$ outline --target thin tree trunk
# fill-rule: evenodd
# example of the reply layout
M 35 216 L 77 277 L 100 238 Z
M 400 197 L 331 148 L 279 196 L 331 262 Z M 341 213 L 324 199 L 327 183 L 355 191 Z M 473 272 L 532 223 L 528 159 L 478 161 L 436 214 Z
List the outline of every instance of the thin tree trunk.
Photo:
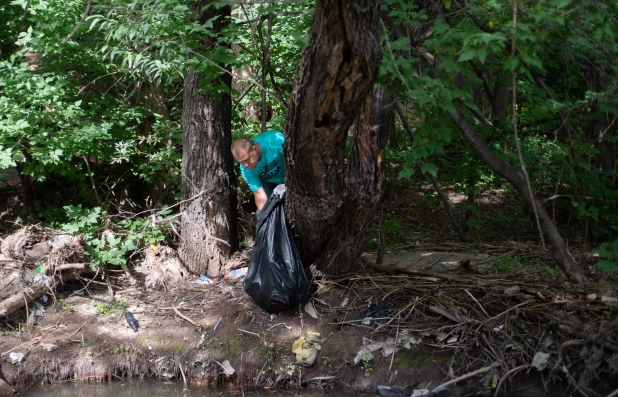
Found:
M 183 200 L 187 200 L 182 207 L 182 237 L 179 256 L 185 267 L 193 272 L 215 277 L 220 275 L 221 267 L 225 261 L 238 248 L 236 179 L 234 175 L 233 162 L 230 150 L 231 144 L 231 97 L 227 92 L 221 92 L 218 99 L 214 99 L 212 93 L 198 93 L 203 77 L 190 67 L 185 73 L 182 122 L 183 128 L 183 148 L 182 181 Z M 231 86 L 231 76 L 227 72 L 219 78 L 218 83 Z M 229 15 L 229 6 L 215 11 Z M 212 15 L 202 15 L 200 19 L 212 17 Z M 224 14 L 217 21 L 225 20 Z M 213 12 L 212 6 L 208 11 Z
M 558 230 L 545 209 L 542 202 L 536 196 L 529 193 L 524 176 L 519 172 L 512 168 L 490 149 L 480 137 L 461 112 L 457 111 L 448 113 L 451 119 L 483 161 L 490 166 L 490 168 L 503 177 L 517 189 L 527 206 L 531 211 L 536 206 L 541 227 L 551 245 L 551 251 L 554 258 L 562 269 L 571 280 L 579 284 L 583 284 L 585 280 L 583 273 L 569 252 Z
M 443 203 L 448 216 L 459 237 L 462 242 L 466 242 L 467 240 L 455 217 L 451 206 L 447 196 L 443 192 L 439 183 L 433 175 L 429 174 L 428 175 L 439 197 Z M 396 110 L 409 137 L 411 144 L 414 140 L 414 134 L 407 121 L 399 104 L 396 104 Z
M 359 113 L 362 104 L 373 85 L 378 69 L 381 51 L 378 31 L 380 0 L 361 0 L 353 2 L 342 2 L 331 0 L 318 0 L 309 43 L 303 52 L 292 95 L 285 128 L 286 183 L 288 187 L 286 212 L 296 234 L 296 242 L 305 267 L 311 264 L 322 252 L 327 241 L 332 241 L 333 228 L 341 219 L 346 198 L 344 153 L 349 128 Z

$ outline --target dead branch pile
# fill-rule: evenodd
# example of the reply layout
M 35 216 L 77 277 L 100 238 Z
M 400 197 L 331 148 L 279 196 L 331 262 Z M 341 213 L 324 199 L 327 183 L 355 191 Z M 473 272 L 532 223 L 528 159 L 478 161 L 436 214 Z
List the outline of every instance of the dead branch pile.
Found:
M 166 284 L 179 282 L 188 272 L 181 263 L 175 250 L 166 246 L 159 245 L 155 247 L 147 247 L 144 251 L 144 260 L 140 265 L 136 267 L 136 271 L 145 274 L 145 280 L 146 286 L 155 288 L 160 287 L 167 289 Z
M 487 388 L 499 378 L 500 384 L 520 371 L 545 371 L 550 380 L 566 381 L 585 393 L 591 382 L 603 373 L 615 374 L 618 370 L 618 310 L 616 297 L 582 290 L 563 282 L 552 282 L 535 275 L 528 276 L 517 272 L 501 276 L 461 274 L 434 274 L 426 271 L 400 270 L 403 274 L 383 274 L 393 269 L 369 264 L 364 270 L 352 276 L 320 282 L 320 290 L 342 289 L 344 304 L 335 305 L 317 300 L 318 310 L 342 312 L 340 325 L 366 326 L 350 315 L 373 305 L 388 308 L 390 313 L 372 332 L 377 333 L 386 331 L 411 334 L 422 338 L 423 344 L 434 348 L 452 350 L 454 359 L 446 369 L 452 378 L 482 367 L 489 369 L 481 382 Z
M 45 294 L 54 294 L 55 289 L 58 284 L 63 284 L 88 269 L 83 244 L 83 236 L 72 236 L 65 233 L 37 226 L 29 226 L 21 229 L 4 239 L 0 250 L 5 257 L 2 262 L 5 266 L 11 265 L 15 269 L 0 285 L 0 317 L 4 317 L 13 312 L 20 309 L 34 300 Z M 34 269 L 40 265 L 38 273 Z

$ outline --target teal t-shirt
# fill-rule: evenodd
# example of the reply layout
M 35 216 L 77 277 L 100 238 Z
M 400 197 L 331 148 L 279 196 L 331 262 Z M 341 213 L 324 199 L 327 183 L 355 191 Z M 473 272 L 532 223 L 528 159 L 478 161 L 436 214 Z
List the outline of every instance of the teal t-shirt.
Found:
M 282 132 L 275 130 L 267 130 L 252 140 L 260 145 L 262 151 L 262 155 L 255 169 L 251 170 L 241 165 L 240 166 L 241 174 L 247 183 L 252 192 L 258 190 L 262 185 L 263 181 L 266 181 L 277 184 L 283 184 L 285 175 L 283 153 L 284 136 Z

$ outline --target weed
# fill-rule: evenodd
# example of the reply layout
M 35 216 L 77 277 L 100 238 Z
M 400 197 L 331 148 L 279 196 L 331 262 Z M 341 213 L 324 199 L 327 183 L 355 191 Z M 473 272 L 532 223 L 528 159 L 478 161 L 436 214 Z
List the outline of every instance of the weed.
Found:
M 369 361 L 363 361 L 363 368 L 365 376 L 365 377 L 369 377 L 374 369 L 371 365 Z
M 73 307 L 71 304 L 65 303 L 65 299 L 59 299 L 58 301 L 60 304 L 60 308 L 54 308 L 54 313 L 58 314 L 62 313 L 63 314 L 67 314 L 73 312 Z

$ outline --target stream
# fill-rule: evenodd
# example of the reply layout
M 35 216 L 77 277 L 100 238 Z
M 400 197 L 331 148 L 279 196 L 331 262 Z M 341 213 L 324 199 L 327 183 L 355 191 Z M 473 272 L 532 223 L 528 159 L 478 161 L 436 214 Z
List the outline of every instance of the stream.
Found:
M 306 397 L 327 396 L 322 391 L 304 391 L 300 392 L 281 390 L 275 391 L 269 390 L 247 391 L 211 388 L 203 389 L 192 387 L 188 390 L 183 392 L 183 382 L 167 382 L 144 380 L 128 380 L 118 382 L 93 384 L 75 383 L 30 390 L 20 393 L 20 397 L 80 397 L 84 396 L 93 397 L 191 397 L 208 397 L 233 396 L 260 397 L 264 396 L 275 397 Z M 355 394 L 336 389 L 330 394 L 338 396 L 355 396 Z

